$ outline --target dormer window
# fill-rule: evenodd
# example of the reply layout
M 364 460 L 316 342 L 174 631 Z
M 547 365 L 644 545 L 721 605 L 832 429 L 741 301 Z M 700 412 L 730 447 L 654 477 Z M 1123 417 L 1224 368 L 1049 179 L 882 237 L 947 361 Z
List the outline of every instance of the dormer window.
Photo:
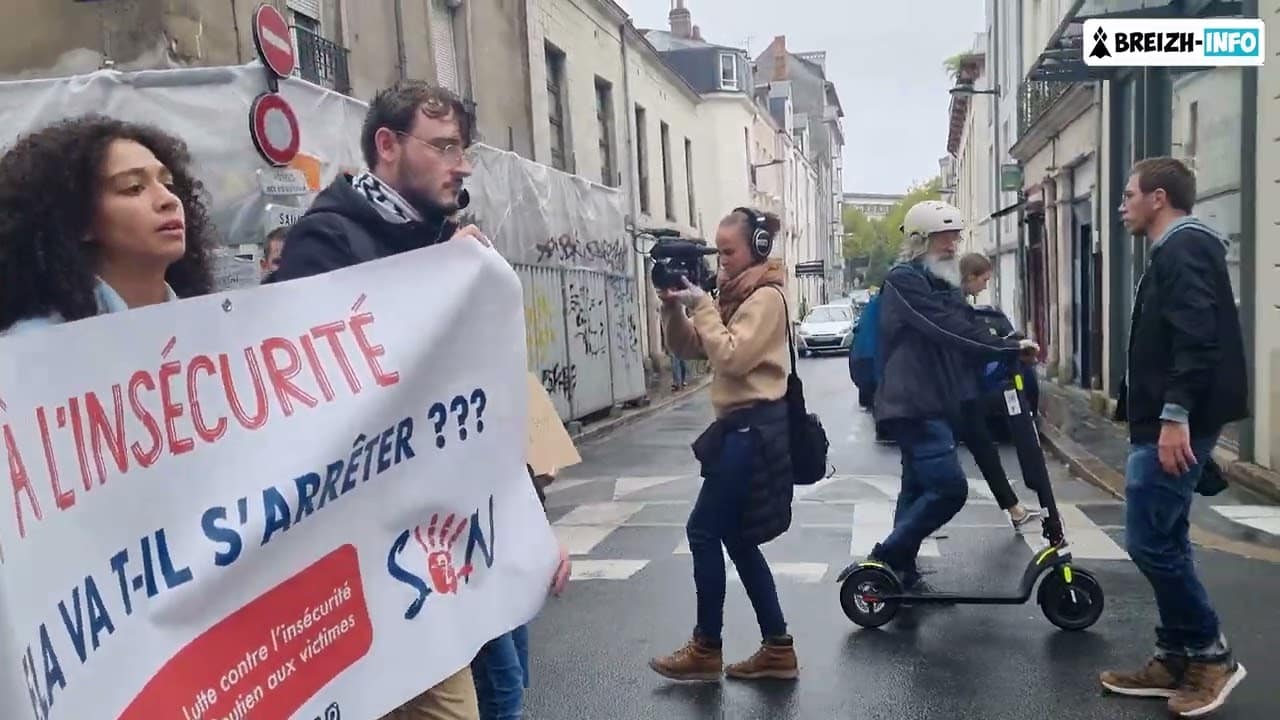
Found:
M 738 65 L 736 56 L 732 53 L 724 52 L 719 54 L 720 74 L 720 89 L 725 90 L 736 90 L 740 89 L 738 74 Z

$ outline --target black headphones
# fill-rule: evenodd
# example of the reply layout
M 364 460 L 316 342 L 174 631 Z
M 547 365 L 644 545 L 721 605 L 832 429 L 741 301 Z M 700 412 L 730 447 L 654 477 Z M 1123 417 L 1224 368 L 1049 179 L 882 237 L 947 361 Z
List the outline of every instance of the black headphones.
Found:
M 765 226 L 766 220 L 765 216 L 752 209 L 744 207 L 737 207 L 733 212 L 744 214 L 747 218 L 751 232 L 749 236 L 749 246 L 753 257 L 756 262 L 762 262 L 768 259 L 772 251 L 774 242 L 773 236 Z

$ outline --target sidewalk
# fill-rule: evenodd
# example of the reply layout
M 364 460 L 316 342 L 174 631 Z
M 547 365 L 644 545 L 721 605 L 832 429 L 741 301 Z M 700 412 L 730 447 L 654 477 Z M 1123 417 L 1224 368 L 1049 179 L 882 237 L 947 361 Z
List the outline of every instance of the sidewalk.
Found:
M 570 435 L 574 442 L 578 444 L 595 439 L 636 422 L 665 409 L 685 399 L 704 388 L 710 383 L 711 378 L 710 374 L 694 374 L 692 367 L 685 388 L 679 391 L 672 391 L 670 372 L 665 370 L 654 374 L 647 383 L 648 387 L 646 396 L 632 405 L 615 408 L 602 418 L 586 422 L 574 421 L 567 424 Z
M 1198 499 L 1192 516 L 1193 542 L 1242 555 L 1280 561 L 1280 488 L 1280 475 L 1251 464 L 1241 462 L 1221 447 L 1213 455 L 1228 479 L 1231 488 L 1217 497 Z M 1060 457 L 1074 474 L 1120 499 L 1124 499 L 1124 470 L 1129 449 L 1127 428 L 1099 412 L 1100 403 L 1095 396 L 1042 379 L 1040 405 L 1041 433 L 1048 449 Z

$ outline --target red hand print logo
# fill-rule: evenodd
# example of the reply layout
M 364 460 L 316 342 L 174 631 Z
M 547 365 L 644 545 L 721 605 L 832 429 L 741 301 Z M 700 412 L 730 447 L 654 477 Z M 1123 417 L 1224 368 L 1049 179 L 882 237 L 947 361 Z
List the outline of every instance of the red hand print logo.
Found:
M 443 594 L 457 594 L 459 578 L 466 579 L 473 572 L 472 565 L 465 565 L 460 568 L 455 568 L 452 556 L 453 547 L 466 529 L 469 519 L 450 514 L 446 517 L 442 526 L 438 526 L 439 514 L 433 514 L 424 537 L 420 526 L 414 527 L 414 537 L 427 555 L 427 569 L 436 593 Z M 456 529 L 452 527 L 458 521 Z

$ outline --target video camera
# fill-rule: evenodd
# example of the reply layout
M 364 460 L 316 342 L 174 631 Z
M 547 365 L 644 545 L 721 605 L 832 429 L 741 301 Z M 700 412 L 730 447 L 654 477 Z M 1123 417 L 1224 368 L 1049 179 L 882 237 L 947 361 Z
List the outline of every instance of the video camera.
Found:
M 714 272 L 705 260 L 707 256 L 716 255 L 718 251 L 698 241 L 682 238 L 678 231 L 661 229 L 647 231 L 637 236 L 637 241 L 643 238 L 652 240 L 653 244 L 647 254 L 654 263 L 651 274 L 653 283 L 656 289 L 684 290 L 683 278 L 707 292 L 715 290 L 717 280 Z

